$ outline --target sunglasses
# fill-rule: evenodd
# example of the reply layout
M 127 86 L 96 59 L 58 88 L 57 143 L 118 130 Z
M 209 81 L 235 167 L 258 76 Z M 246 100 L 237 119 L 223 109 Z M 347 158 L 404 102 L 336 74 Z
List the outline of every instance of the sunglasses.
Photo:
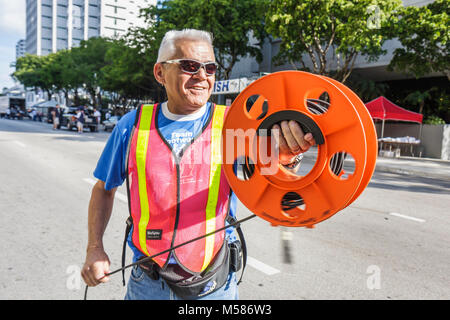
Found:
M 218 65 L 214 62 L 209 62 L 203 63 L 195 60 L 189 59 L 176 59 L 172 60 L 168 60 L 160 63 L 163 63 L 161 64 L 167 63 L 171 64 L 172 63 L 178 64 L 183 72 L 190 74 L 194 74 L 198 73 L 201 67 L 203 67 L 207 75 L 213 75 L 216 73 Z

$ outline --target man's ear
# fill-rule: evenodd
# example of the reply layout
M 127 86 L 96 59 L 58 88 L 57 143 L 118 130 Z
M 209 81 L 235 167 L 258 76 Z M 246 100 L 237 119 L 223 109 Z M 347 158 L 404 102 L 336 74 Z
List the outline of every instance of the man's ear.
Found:
M 154 71 L 153 69 L 155 79 L 162 85 L 164 86 L 165 82 L 163 66 L 161 63 L 156 63 L 154 66 Z

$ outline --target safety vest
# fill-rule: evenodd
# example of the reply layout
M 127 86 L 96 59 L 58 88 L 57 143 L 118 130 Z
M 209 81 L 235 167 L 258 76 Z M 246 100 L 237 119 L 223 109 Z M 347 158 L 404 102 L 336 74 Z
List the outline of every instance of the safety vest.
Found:
M 207 123 L 198 136 L 177 155 L 172 150 L 169 144 L 162 136 L 158 127 L 158 115 L 161 110 L 160 105 L 142 105 L 137 112 L 135 124 L 128 149 L 127 179 L 130 213 L 132 220 L 132 242 L 145 256 L 151 256 L 187 241 L 224 227 L 229 208 L 230 188 L 221 166 L 221 135 L 226 106 L 214 105 Z M 180 247 L 171 251 L 178 264 L 191 272 L 201 272 L 207 267 L 225 242 L 225 231 L 222 231 Z M 169 251 L 152 259 L 163 269 L 169 260 Z

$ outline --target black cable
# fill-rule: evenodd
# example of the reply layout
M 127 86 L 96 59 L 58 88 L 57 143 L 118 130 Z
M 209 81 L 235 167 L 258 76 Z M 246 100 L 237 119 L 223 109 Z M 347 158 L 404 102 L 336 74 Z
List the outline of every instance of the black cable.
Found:
M 109 276 L 133 266 L 141 264 L 141 263 L 149 261 L 155 257 L 171 251 L 188 244 L 198 240 L 202 239 L 231 227 L 238 225 L 257 216 L 254 214 L 242 219 L 231 223 L 229 225 L 225 226 L 207 234 L 203 235 L 187 241 L 183 243 L 170 248 L 148 257 L 142 259 L 136 262 L 130 264 L 126 266 L 115 270 L 111 272 L 106 274 L 98 280 L 100 280 L 107 276 Z M 86 285 L 84 296 L 84 300 L 87 300 L 88 285 Z

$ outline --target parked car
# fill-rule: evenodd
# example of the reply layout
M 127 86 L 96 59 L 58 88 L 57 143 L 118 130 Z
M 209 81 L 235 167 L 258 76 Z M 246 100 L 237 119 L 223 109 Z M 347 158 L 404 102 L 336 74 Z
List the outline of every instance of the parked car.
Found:
M 106 131 L 113 130 L 115 126 L 120 119 L 120 116 L 112 116 L 107 120 L 103 121 L 104 129 Z
M 72 130 L 73 128 L 77 129 L 77 121 L 76 114 L 80 107 L 69 107 L 65 113 L 64 112 L 63 117 L 61 123 L 62 126 L 66 126 L 68 130 Z M 93 132 L 97 131 L 97 127 L 98 125 L 96 124 L 94 119 L 92 110 L 88 108 L 84 110 L 85 115 L 84 116 L 85 119 L 84 128 L 88 128 L 91 132 Z

